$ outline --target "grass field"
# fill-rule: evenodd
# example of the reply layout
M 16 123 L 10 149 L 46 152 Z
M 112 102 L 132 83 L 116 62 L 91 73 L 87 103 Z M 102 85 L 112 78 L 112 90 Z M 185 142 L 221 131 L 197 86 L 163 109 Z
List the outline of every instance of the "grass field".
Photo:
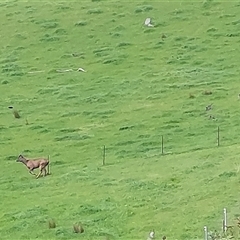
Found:
M 1 164 L 0 187 L 0 239 L 120 239 L 125 240 L 146 239 L 150 230 L 155 229 L 157 240 L 164 235 L 169 239 L 203 239 L 203 226 L 207 225 L 210 230 L 221 230 L 223 208 L 227 206 L 229 225 L 240 213 L 240 172 L 239 101 L 240 23 L 240 1 L 234 1 L 135 1 L 61 1 L 44 1 L 1 1 L 0 8 L 1 35 L 0 40 L 0 108 L 0 152 Z M 50 156 L 51 175 L 44 178 L 35 179 L 22 164 L 15 161 L 20 153 L 30 158 Z M 73 223 L 82 222 L 85 232 L 79 235 L 73 232 Z M 142 24 L 148 16 L 152 19 L 154 27 L 147 27 Z M 14 106 L 22 118 L 15 119 L 9 106 Z M 49 230 L 47 222 L 53 218 L 57 227 Z M 106 164 L 102 166 L 104 144 L 106 148 Z M 217 146 L 217 130 L 218 126 L 220 130 L 220 147 Z M 210 111 L 204 110 L 208 104 L 213 104 Z M 164 142 L 164 155 L 161 147 L 162 135 Z M 76 71 L 82 67 L 86 72 Z

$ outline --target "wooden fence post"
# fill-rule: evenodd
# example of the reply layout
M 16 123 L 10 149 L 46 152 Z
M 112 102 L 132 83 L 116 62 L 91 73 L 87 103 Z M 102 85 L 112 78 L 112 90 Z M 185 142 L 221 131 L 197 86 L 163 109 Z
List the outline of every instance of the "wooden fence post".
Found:
M 106 152 L 106 148 L 104 144 L 103 149 L 103 163 L 101 164 L 105 165 Z
M 162 156 L 164 153 L 164 148 L 163 135 L 162 136 Z

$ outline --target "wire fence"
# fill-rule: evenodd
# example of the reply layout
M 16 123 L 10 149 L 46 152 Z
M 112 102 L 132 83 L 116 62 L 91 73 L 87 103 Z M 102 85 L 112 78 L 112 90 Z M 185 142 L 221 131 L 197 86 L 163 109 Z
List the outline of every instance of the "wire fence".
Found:
M 166 131 L 162 131 L 164 134 L 157 130 L 152 134 L 143 134 L 140 132 L 134 131 L 126 133 L 127 135 L 127 139 L 125 134 L 122 138 L 120 134 L 115 137 L 109 145 L 105 145 L 104 143 L 102 157 L 103 155 L 103 165 L 105 165 L 107 161 L 106 150 L 108 155 L 112 157 L 113 155 L 117 158 L 132 158 L 130 159 L 145 157 L 150 158 L 156 156 L 162 156 L 170 154 L 178 154 L 191 152 L 199 150 L 204 150 L 216 148 L 221 147 L 231 146 L 239 143 L 240 140 L 238 134 L 237 128 L 228 127 L 224 126 L 223 127 L 214 125 L 216 126 L 207 126 L 203 128 L 199 129 L 189 129 L 185 128 L 181 129 L 180 128 L 170 129 Z
M 172 153 L 176 154 L 179 153 L 189 152 L 199 150 L 207 149 L 224 146 L 230 146 L 239 143 L 240 139 L 239 139 L 237 130 L 233 131 L 232 128 L 230 132 L 226 127 L 222 129 L 219 125 L 217 127 L 210 129 L 209 128 L 204 131 L 200 132 L 194 131 L 174 133 L 172 134 L 161 135 L 160 140 L 161 138 L 161 144 L 159 144 L 159 148 L 161 148 L 161 155 Z

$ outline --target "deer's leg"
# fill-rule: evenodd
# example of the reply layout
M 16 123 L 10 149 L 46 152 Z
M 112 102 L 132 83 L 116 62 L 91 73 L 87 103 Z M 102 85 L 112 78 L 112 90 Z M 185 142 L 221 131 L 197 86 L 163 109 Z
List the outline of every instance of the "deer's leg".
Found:
M 42 170 L 44 170 L 44 176 L 48 175 L 47 174 L 47 172 L 46 167 Z
M 28 167 L 29 171 L 30 174 L 35 175 L 37 175 L 32 171 L 34 170 L 30 167 Z
M 39 167 L 39 172 L 37 176 L 35 177 L 38 178 L 39 178 L 39 177 L 42 173 L 42 169 L 43 171 L 42 166 Z
M 42 173 L 42 171 L 41 169 L 36 177 L 36 179 L 39 178 L 39 177 Z
M 37 175 L 32 171 L 34 170 L 29 170 L 29 173 L 33 175 Z

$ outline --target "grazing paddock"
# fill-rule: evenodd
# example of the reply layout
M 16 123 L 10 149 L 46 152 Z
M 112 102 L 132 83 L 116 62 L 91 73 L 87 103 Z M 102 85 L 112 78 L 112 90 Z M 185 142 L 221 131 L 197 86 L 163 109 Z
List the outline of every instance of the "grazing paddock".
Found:
M 125 240 L 148 239 L 152 230 L 157 240 L 162 238 L 183 240 L 190 239 L 203 239 L 203 227 L 213 230 L 221 228 L 223 208 L 227 206 L 229 221 L 240 216 L 239 167 L 240 144 L 239 131 L 239 33 L 239 17 L 240 5 L 238 1 L 140 1 L 93 0 L 79 1 L 0 1 L 1 36 L 0 41 L 0 109 L 0 157 L 1 161 L 0 190 L 1 194 L 0 209 L 0 239 L 94 239 Z M 24 171 L 20 163 L 16 164 L 17 153 L 22 153 L 20 160 L 32 174 L 35 167 L 36 177 L 45 174 L 49 164 L 46 159 L 34 162 L 24 156 L 46 156 L 51 153 L 51 176 L 37 180 Z M 148 17 L 152 26 L 147 26 L 143 23 Z M 162 136 L 164 143 L 163 154 L 161 148 Z M 218 136 L 221 143 L 217 147 Z

